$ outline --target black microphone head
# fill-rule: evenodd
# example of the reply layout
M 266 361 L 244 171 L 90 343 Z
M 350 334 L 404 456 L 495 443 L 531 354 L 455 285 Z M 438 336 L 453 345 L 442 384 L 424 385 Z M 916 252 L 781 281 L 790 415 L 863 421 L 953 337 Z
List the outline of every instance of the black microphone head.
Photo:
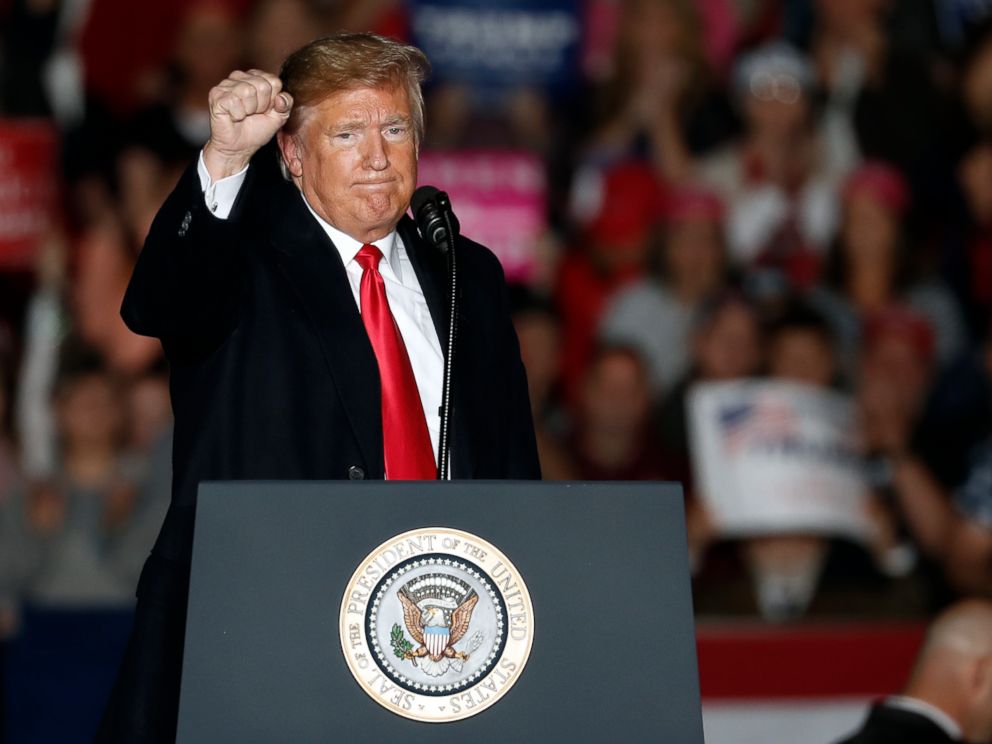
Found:
M 425 203 L 433 199 L 439 192 L 438 188 L 428 185 L 424 185 L 416 189 L 411 199 L 411 209 L 415 216 L 418 214 Z
M 432 186 L 426 185 L 415 190 L 411 200 L 411 208 L 415 220 L 422 236 L 427 242 L 435 246 L 443 253 L 447 253 L 453 244 L 459 228 L 458 222 L 453 213 L 447 194 Z

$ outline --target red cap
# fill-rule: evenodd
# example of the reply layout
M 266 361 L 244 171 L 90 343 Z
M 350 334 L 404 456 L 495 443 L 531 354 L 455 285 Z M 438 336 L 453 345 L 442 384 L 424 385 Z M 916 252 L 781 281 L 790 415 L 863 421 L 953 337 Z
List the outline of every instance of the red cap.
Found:
M 904 214 L 909 204 L 910 194 L 906 179 L 898 169 L 891 165 L 882 161 L 868 161 L 851 173 L 844 185 L 843 196 L 846 203 L 856 192 L 865 191 L 880 204 L 888 208 L 900 216 Z
M 587 237 L 595 243 L 620 243 L 634 241 L 645 237 L 650 229 L 659 221 L 662 211 L 662 189 L 651 168 L 643 163 L 629 162 L 615 166 L 603 174 L 602 197 L 598 211 L 587 226 Z
M 931 325 L 926 318 L 914 310 L 904 305 L 892 305 L 871 315 L 865 323 L 864 342 L 865 348 L 871 349 L 883 338 L 896 337 L 909 343 L 918 353 L 922 359 L 929 361 L 933 358 L 935 347 L 935 336 Z

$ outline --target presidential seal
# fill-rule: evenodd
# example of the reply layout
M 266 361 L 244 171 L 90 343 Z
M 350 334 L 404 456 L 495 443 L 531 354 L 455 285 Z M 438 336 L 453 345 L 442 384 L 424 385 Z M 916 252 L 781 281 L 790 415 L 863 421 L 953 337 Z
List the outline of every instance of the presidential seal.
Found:
M 433 723 L 460 720 L 476 714 L 497 702 L 520 677 L 530 652 L 534 631 L 533 609 L 524 581 L 509 559 L 491 544 L 472 534 L 448 528 L 425 528 L 404 533 L 384 542 L 363 560 L 349 581 L 340 610 L 340 640 L 348 667 L 363 690 L 384 708 L 410 719 Z

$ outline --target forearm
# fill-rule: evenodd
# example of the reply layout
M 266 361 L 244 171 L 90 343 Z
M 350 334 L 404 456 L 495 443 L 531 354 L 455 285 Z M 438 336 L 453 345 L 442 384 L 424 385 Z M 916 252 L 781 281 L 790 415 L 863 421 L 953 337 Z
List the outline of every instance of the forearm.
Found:
M 900 507 L 912 536 L 926 553 L 942 560 L 948 552 L 950 535 L 960 519 L 950 504 L 947 494 L 922 463 L 910 456 L 905 455 L 895 459 L 893 463 L 893 485 Z
M 962 593 L 992 596 L 992 530 L 970 522 L 964 519 L 958 519 L 951 533 L 945 565 L 948 577 L 953 585 Z
M 57 367 L 59 349 L 62 339 L 61 303 L 57 290 L 45 288 L 38 292 L 29 303 L 25 327 L 25 347 L 16 399 L 16 417 L 22 445 L 21 461 L 26 475 L 35 480 L 46 478 L 53 473 L 55 460 L 55 435 L 51 401 Z
M 677 184 L 686 182 L 690 178 L 692 170 L 692 159 L 687 146 L 676 111 L 664 111 L 656 118 L 648 131 L 651 140 L 653 161 L 660 176 L 666 181 Z

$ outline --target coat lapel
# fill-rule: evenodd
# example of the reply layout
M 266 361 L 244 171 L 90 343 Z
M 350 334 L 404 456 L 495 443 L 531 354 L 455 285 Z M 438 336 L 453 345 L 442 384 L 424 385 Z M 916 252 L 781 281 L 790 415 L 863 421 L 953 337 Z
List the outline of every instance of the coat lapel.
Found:
M 296 290 L 309 315 L 339 394 L 341 404 L 357 439 L 371 476 L 384 473 L 380 389 L 377 363 L 359 312 L 340 256 L 332 242 L 307 209 L 297 189 L 285 182 L 277 187 L 270 205 L 270 222 L 274 227 L 271 237 L 279 266 Z
M 448 321 L 448 295 L 445 258 L 434 248 L 426 243 L 421 237 L 414 222 L 408 215 L 404 215 L 397 226 L 397 231 L 402 240 L 414 269 L 428 305 L 433 323 L 444 354 L 447 355 Z

